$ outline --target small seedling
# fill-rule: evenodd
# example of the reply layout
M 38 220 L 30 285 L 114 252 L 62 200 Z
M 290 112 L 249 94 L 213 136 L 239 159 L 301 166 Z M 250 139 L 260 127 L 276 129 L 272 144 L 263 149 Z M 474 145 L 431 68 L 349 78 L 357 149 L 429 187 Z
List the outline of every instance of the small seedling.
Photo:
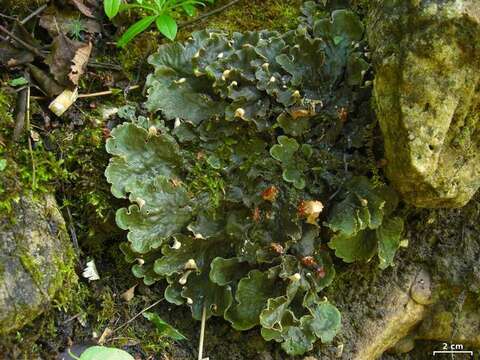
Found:
M 117 44 L 120 48 L 124 46 L 135 37 L 150 27 L 154 22 L 161 33 L 170 40 L 174 40 L 176 36 L 178 28 L 175 18 L 182 12 L 189 16 L 194 16 L 196 12 L 196 6 L 205 6 L 205 3 L 213 3 L 215 0 L 137 0 L 133 3 L 124 3 L 120 0 L 104 0 L 104 10 L 109 19 L 113 18 L 119 13 L 127 10 L 134 9 L 141 10 L 144 17 L 129 27 L 126 32 L 122 35 Z

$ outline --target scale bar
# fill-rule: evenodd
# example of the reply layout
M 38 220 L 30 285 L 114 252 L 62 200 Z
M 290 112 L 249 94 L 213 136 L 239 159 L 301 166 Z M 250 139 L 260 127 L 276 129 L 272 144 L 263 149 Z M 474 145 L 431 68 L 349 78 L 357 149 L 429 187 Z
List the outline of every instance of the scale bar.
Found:
M 446 350 L 442 351 L 433 351 L 433 355 L 440 354 L 455 354 L 453 353 L 462 354 L 470 354 L 471 356 L 475 355 L 473 353 L 473 351 L 469 351 L 453 350 Z

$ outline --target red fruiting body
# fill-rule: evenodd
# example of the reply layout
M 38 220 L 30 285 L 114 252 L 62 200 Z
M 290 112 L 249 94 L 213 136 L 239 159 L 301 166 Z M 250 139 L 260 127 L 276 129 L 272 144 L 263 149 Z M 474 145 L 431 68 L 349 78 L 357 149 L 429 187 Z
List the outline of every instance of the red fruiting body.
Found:
M 278 188 L 276 186 L 272 185 L 263 191 L 261 195 L 263 199 L 267 201 L 274 202 L 279 192 Z
M 253 212 L 252 218 L 254 222 L 258 223 L 260 221 L 261 215 L 260 209 L 257 207 L 256 206 Z
M 307 267 L 313 267 L 317 265 L 317 264 L 313 256 L 306 256 L 302 258 L 301 261 L 302 264 Z
M 345 123 L 347 121 L 348 117 L 348 110 L 346 108 L 342 107 L 338 112 L 338 116 L 341 122 Z
M 280 255 L 282 255 L 284 253 L 284 249 L 282 245 L 277 243 L 271 243 L 270 246 L 271 249 L 276 253 Z
M 109 128 L 105 127 L 102 130 L 102 132 L 104 139 L 108 139 L 111 135 L 111 132 Z
M 324 278 L 326 274 L 325 270 L 323 266 L 321 266 L 315 269 L 315 275 L 319 278 Z
M 305 202 L 303 199 L 298 206 L 297 208 L 297 212 L 300 217 L 304 217 L 305 215 Z

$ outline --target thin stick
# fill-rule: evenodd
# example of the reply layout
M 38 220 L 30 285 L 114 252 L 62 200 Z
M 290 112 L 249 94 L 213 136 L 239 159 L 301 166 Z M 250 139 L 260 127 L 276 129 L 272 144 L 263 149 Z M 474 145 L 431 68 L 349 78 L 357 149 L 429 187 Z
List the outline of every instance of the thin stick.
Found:
M 78 95 L 78 98 L 89 98 L 93 97 L 104 96 L 113 94 L 116 90 L 107 90 L 105 91 L 97 92 L 93 93 L 81 94 Z M 37 100 L 48 100 L 51 98 L 44 96 L 32 96 L 32 99 Z M 134 90 L 140 88 L 140 86 L 138 85 L 133 85 L 127 89 L 129 90 L 127 91 Z
M 16 21 L 17 19 L 17 18 L 3 14 L 4 13 L 0 13 L 0 17 L 10 20 Z
M 68 205 L 66 205 L 66 209 L 68 217 L 68 226 L 72 239 L 72 240 L 76 254 L 77 254 L 77 259 L 80 254 L 80 250 L 78 242 L 78 238 L 75 230 L 73 218 L 71 214 L 70 209 Z
M 203 20 L 208 17 L 212 16 L 223 11 L 239 2 L 241 0 L 233 0 L 225 5 L 211 11 L 203 14 L 191 20 L 180 23 L 178 27 L 180 28 L 183 27 L 188 26 Z
M 39 7 L 39 8 L 29 15 L 22 20 L 21 19 L 20 24 L 24 25 L 26 23 L 34 17 L 41 13 L 43 10 L 47 8 L 47 4 L 45 4 Z
M 105 63 L 93 61 L 89 61 L 87 64 L 88 67 L 104 69 L 121 71 L 122 69 L 123 68 L 119 65 L 115 64 Z
M 133 321 L 139 316 L 141 315 L 146 311 L 147 311 L 157 305 L 165 299 L 162 298 L 146 308 L 141 311 L 126 322 L 113 330 L 112 333 L 112 334 L 117 331 L 124 327 Z
M 206 315 L 206 305 L 203 306 L 201 323 L 200 336 L 199 345 L 198 356 L 198 360 L 204 360 L 203 357 L 203 353 L 204 341 L 205 333 Z
M 13 39 L 26 49 L 33 53 L 39 57 L 44 58 L 46 58 L 46 55 L 40 52 L 38 49 L 19 38 L 14 34 L 9 31 L 4 27 L 0 24 L 0 31 L 3 32 Z
M 31 158 L 32 166 L 32 190 L 36 190 L 37 186 L 36 181 L 36 164 L 35 159 L 33 153 L 32 140 L 30 134 L 31 127 L 30 124 L 30 86 L 28 86 L 27 89 L 27 97 L 26 118 L 26 127 L 28 139 L 28 146 Z

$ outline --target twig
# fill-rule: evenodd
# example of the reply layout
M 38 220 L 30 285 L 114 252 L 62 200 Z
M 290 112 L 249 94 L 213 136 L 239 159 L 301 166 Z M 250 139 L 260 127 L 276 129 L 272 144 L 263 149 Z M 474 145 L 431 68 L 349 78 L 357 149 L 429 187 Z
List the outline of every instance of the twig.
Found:
M 20 24 L 24 25 L 26 23 L 34 17 L 41 13 L 43 10 L 47 8 L 47 4 L 45 4 L 41 6 L 36 10 L 26 17 L 20 21 Z
M 139 316 L 141 315 L 146 311 L 147 311 L 157 305 L 165 299 L 162 298 L 146 308 L 141 311 L 126 322 L 113 330 L 112 329 L 112 334 L 117 331 L 124 327 L 133 321 Z
M 0 17 L 10 20 L 16 21 L 17 19 L 17 18 L 3 14 L 4 13 L 0 13 Z
M 90 61 L 87 64 L 88 67 L 105 69 L 112 70 L 122 71 L 122 67 L 119 65 L 107 63 L 98 62 Z
M 241 0 L 234 0 L 220 7 L 209 12 L 203 14 L 191 20 L 183 22 L 179 24 L 179 28 L 188 26 L 201 21 L 208 17 L 212 16 L 223 11 L 239 2 Z
M 17 42 L 26 49 L 33 53 L 37 56 L 42 58 L 46 58 L 46 55 L 39 51 L 38 49 L 19 38 L 14 34 L 1 25 L 0 26 L 0 31 L 6 34 Z
M 78 257 L 80 253 L 80 250 L 78 242 L 78 238 L 75 230 L 73 218 L 71 214 L 70 209 L 68 205 L 65 205 L 69 221 L 68 223 L 68 227 L 71 235 L 75 251 L 77 255 L 77 260 L 79 263 Z
M 112 94 L 117 90 L 106 90 L 108 91 L 104 91 L 93 93 L 81 94 L 77 97 L 82 98 L 88 98 L 92 97 L 103 96 Z M 127 89 L 129 90 L 127 91 L 134 90 L 140 88 L 140 86 L 138 85 L 133 85 Z
M 28 86 L 27 91 L 27 98 L 26 119 L 26 127 L 28 139 L 28 145 L 31 158 L 32 166 L 32 190 L 36 190 L 37 186 L 36 181 L 36 165 L 35 158 L 33 154 L 32 140 L 30 134 L 31 127 L 30 124 L 30 86 Z
M 206 360 L 203 358 L 203 354 L 204 340 L 205 334 L 206 314 L 206 305 L 204 304 L 202 312 L 201 326 L 200 333 L 199 345 L 198 356 L 198 360 Z
M 102 96 L 110 95 L 119 90 L 116 89 L 114 90 L 109 90 L 91 93 L 84 94 L 80 94 L 79 93 L 78 98 L 88 98 Z M 43 96 L 32 96 L 31 98 L 35 100 L 49 100 L 50 98 L 51 97 Z M 134 90 L 140 88 L 140 86 L 138 85 L 133 85 L 127 89 L 129 90 L 127 91 Z
M 27 87 L 22 87 L 22 90 L 18 90 L 16 101 L 16 110 L 15 125 L 13 135 L 13 141 L 19 141 L 23 134 L 25 129 L 25 122 L 26 112 L 27 98 L 28 92 Z

